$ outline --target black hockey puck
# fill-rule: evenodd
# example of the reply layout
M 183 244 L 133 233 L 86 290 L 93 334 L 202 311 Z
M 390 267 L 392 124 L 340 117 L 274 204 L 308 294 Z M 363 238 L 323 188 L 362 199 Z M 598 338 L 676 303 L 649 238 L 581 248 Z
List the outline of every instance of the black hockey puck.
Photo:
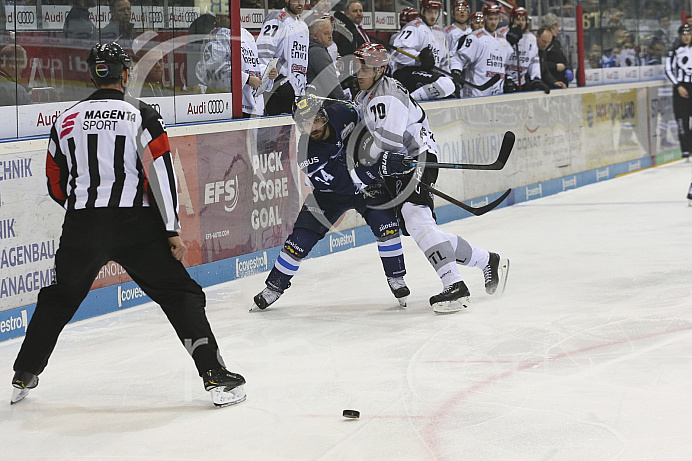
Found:
M 343 410 L 343 417 L 348 418 L 355 419 L 359 418 L 360 414 L 361 413 L 357 410 L 351 410 L 345 409 L 347 410 Z

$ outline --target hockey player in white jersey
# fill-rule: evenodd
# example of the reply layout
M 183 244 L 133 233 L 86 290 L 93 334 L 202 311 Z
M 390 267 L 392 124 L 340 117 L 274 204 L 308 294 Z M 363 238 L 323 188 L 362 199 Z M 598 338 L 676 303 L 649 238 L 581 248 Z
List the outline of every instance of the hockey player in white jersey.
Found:
M 414 159 L 437 161 L 436 145 L 425 112 L 398 81 L 384 75 L 388 65 L 388 56 L 385 48 L 378 44 L 368 43 L 360 47 L 354 54 L 360 62 L 358 81 L 361 90 L 356 99 L 367 132 L 372 136 L 372 144 L 361 149 L 359 159 L 361 163 L 372 164 L 371 176 L 356 174 L 353 180 L 368 184 L 376 171 L 385 178 L 386 186 L 395 197 L 392 205 L 397 206 L 403 222 L 401 227 L 404 234 L 412 236 L 438 274 L 444 287 L 442 292 L 429 299 L 435 313 L 452 313 L 469 306 L 470 293 L 460 273 L 456 263 L 481 269 L 484 275 L 486 292 L 490 294 L 503 292 L 509 265 L 508 260 L 500 258 L 498 254 L 476 247 L 458 236 L 444 232 L 437 226 L 433 212 L 433 196 L 420 185 L 434 186 L 439 170 L 430 168 L 413 168 L 409 162 Z
M 453 55 L 457 50 L 460 39 L 472 32 L 469 22 L 470 14 L 470 8 L 466 0 L 455 0 L 452 9 L 452 13 L 453 23 L 444 29 L 447 38 L 448 46 L 449 56 Z
M 205 39 L 202 56 L 196 67 L 196 76 L 207 88 L 207 92 L 231 92 L 231 33 L 229 28 L 214 28 Z M 241 63 L 242 93 L 242 102 L 243 114 L 247 117 L 264 115 L 264 94 L 256 95 L 255 91 L 261 84 L 266 65 L 260 64 L 255 40 L 252 34 L 244 28 L 241 28 L 241 49 L 242 59 Z M 276 78 L 278 72 L 274 69 L 269 74 L 270 80 Z M 272 89 L 273 81 L 269 81 L 268 90 Z
M 496 84 L 485 90 L 480 90 L 467 85 L 463 87 L 462 97 L 488 96 L 503 93 L 503 86 L 507 71 L 507 66 L 513 51 L 509 43 L 497 33 L 500 17 L 500 8 L 496 5 L 484 4 L 483 13 L 485 24 L 484 28 L 466 36 L 463 43 L 459 43 L 457 51 L 450 59 L 452 72 L 459 75 L 464 75 L 466 80 L 476 85 L 482 85 L 495 75 L 499 74 L 501 78 Z
M 390 43 L 392 46 L 403 28 L 410 22 L 420 17 L 420 12 L 416 8 L 410 7 L 406 7 L 401 11 L 399 15 L 400 31 L 393 34 L 390 38 Z
M 498 30 L 498 33 L 502 36 L 512 45 L 514 52 L 509 60 L 507 80 L 505 84 L 504 92 L 543 90 L 547 93 L 551 90 L 542 82 L 536 37 L 528 28 L 528 12 L 524 7 L 513 8 L 511 15 L 511 24 Z
M 439 17 L 442 6 L 441 0 L 421 0 L 421 8 L 420 17 L 406 24 L 393 41 L 393 46 L 405 52 L 406 54 L 394 50 L 392 54 L 391 70 L 393 76 L 407 88 L 413 98 L 420 101 L 445 98 L 453 93 L 455 89 L 454 81 L 449 77 L 437 72 L 432 68 L 436 67 L 449 72 L 448 52 L 445 33 L 435 25 Z M 418 61 L 407 54 L 418 57 Z
M 259 54 L 260 63 L 266 66 L 272 58 L 279 58 L 278 66 L 279 76 L 275 81 L 274 90 L 265 102 L 265 115 L 275 115 L 287 113 L 291 113 L 295 100 L 305 93 L 308 58 L 309 36 L 308 27 L 300 17 L 304 7 L 304 0 L 285 0 L 285 8 L 270 12 L 264 22 L 256 42 Z

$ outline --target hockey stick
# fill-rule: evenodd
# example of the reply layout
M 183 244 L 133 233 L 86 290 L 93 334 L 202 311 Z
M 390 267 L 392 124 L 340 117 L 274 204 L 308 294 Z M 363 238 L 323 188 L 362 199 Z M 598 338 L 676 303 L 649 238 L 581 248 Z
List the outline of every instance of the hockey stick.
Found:
M 483 92 L 500 81 L 500 74 L 495 74 L 487 81 L 481 85 L 477 85 L 461 78 L 461 77 L 436 66 L 432 66 L 432 70 L 440 73 L 463 85 L 467 85 Z M 389 49 L 408 57 L 416 61 L 421 62 L 419 57 L 388 43 L 381 39 L 368 35 L 370 39 Z
M 515 140 L 515 134 L 511 131 L 507 131 L 504 135 L 498 157 L 495 162 L 488 164 L 476 164 L 454 163 L 422 162 L 418 162 L 414 160 L 408 162 L 407 165 L 409 166 L 433 168 L 461 169 L 468 170 L 499 170 L 503 169 L 511 153 Z
M 510 193 L 512 189 L 507 190 L 496 200 L 480 207 L 474 207 L 467 205 L 460 201 L 440 191 L 435 188 L 424 183 L 419 183 L 423 189 L 446 200 L 451 203 L 476 216 L 480 216 L 494 209 L 504 201 Z
M 463 85 L 467 85 L 482 91 L 486 90 L 496 84 L 501 78 L 500 74 L 496 74 L 480 86 L 465 80 L 459 76 L 433 65 L 432 70 L 445 75 L 449 77 L 453 80 Z M 420 63 L 421 61 L 419 57 L 407 52 L 380 39 L 369 35 L 370 39 L 379 43 L 389 49 L 404 55 Z

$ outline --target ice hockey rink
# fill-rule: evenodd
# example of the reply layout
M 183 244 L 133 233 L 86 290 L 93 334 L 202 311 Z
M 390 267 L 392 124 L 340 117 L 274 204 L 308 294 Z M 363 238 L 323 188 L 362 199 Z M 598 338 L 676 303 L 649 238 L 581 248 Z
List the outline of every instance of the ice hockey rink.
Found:
M 229 368 L 246 376 L 247 401 L 238 405 L 215 410 L 189 358 L 158 307 L 150 304 L 67 326 L 38 387 L 21 403 L 10 407 L 12 364 L 22 339 L 0 343 L 0 382 L 7 402 L 0 406 L 0 459 L 331 460 L 556 460 L 690 459 L 692 453 L 692 209 L 685 200 L 692 164 L 677 162 L 447 224 L 443 228 L 511 259 L 511 272 L 504 297 L 486 296 L 479 269 L 460 268 L 472 292 L 473 307 L 453 315 L 435 316 L 427 299 L 442 289 L 438 278 L 410 238 L 403 239 L 411 293 L 408 309 L 402 311 L 388 289 L 374 244 L 305 261 L 288 292 L 267 311 L 248 313 L 252 296 L 262 289 L 265 273 L 208 288 L 208 314 Z M 360 410 L 360 420 L 343 419 L 343 409 Z

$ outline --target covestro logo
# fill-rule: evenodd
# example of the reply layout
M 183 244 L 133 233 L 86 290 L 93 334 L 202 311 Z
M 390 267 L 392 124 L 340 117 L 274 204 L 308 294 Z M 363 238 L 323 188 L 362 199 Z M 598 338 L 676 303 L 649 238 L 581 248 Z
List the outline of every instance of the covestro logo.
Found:
M 27 314 L 27 310 L 22 310 L 17 317 L 11 316 L 6 320 L 0 322 L 0 333 L 9 333 L 15 330 L 23 329 L 25 334 L 28 325 Z

